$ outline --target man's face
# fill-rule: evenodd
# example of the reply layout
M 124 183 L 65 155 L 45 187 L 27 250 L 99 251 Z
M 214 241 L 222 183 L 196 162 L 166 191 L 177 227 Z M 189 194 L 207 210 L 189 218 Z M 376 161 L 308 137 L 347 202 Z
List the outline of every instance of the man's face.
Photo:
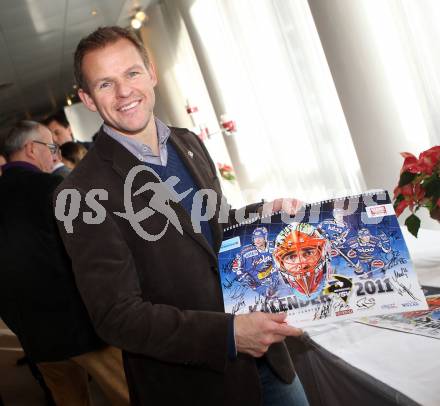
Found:
M 263 237 L 255 237 L 254 240 L 254 245 L 259 249 L 264 249 L 266 246 L 266 239 Z
M 69 142 L 73 141 L 72 130 L 71 132 L 70 126 L 66 128 L 66 127 L 62 126 L 60 123 L 55 120 L 52 120 L 47 126 L 50 130 L 52 133 L 54 142 L 58 145 L 60 146 L 67 142 Z
M 368 230 L 360 230 L 358 234 L 358 239 L 359 237 L 360 242 L 364 243 L 368 243 L 370 241 L 371 235 Z
M 132 43 L 125 39 L 121 39 L 103 48 L 92 51 L 86 54 L 82 62 L 82 71 L 89 88 L 87 93 L 81 88 L 78 94 L 86 106 L 93 111 L 98 111 L 105 123 L 123 135 L 133 135 L 138 134 L 145 130 L 150 123 L 155 102 L 154 86 L 158 83 L 152 66 L 147 69 L 140 54 Z
M 283 266 L 287 272 L 293 274 L 301 271 L 305 271 L 313 268 L 317 263 L 321 256 L 321 252 L 318 247 L 310 246 L 303 246 L 294 251 L 290 252 L 283 257 Z
M 55 159 L 55 154 L 52 153 L 47 145 L 34 142 L 32 144 L 34 159 L 37 165 L 42 171 L 47 173 L 51 173 L 54 165 Z M 39 137 L 34 141 L 39 141 L 44 143 L 53 144 L 52 134 L 50 130 L 46 127 L 40 125 L 38 128 Z

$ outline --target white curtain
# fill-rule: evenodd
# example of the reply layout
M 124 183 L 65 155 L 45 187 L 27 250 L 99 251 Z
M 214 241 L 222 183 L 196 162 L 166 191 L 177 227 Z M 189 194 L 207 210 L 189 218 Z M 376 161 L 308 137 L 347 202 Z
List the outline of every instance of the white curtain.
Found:
M 383 67 L 387 81 L 386 90 L 391 97 L 401 123 L 402 133 L 401 138 L 406 139 L 413 153 L 417 153 L 433 145 L 440 143 L 440 115 L 440 51 L 439 47 L 440 29 L 438 22 L 440 17 L 440 2 L 436 0 L 400 0 L 374 1 L 362 0 L 357 4 L 360 10 L 366 18 L 370 27 L 370 40 L 377 56 L 377 63 Z
M 376 105 L 389 103 L 388 110 L 393 112 L 392 120 L 377 114 L 369 127 L 362 134 L 370 128 L 389 130 L 377 137 L 367 151 L 362 147 L 356 154 L 345 118 L 353 125 L 365 116 L 363 95 L 345 107 L 344 116 L 307 0 L 163 0 L 160 4 L 168 17 L 159 32 L 152 32 L 152 40 L 157 42 L 156 53 L 163 53 L 163 36 L 173 34 L 168 44 L 188 51 L 180 52 L 178 58 L 169 57 L 161 79 L 169 84 L 165 103 L 159 103 L 165 113 L 167 105 L 178 99 L 182 110 L 186 97 L 196 100 L 200 110 L 205 112 L 209 128 L 217 130 L 215 121 L 221 114 L 226 113 L 238 123 L 238 134 L 225 140 L 247 202 L 281 196 L 294 196 L 310 201 L 361 191 L 366 188 L 359 164 L 358 157 L 368 176 L 370 187 L 374 187 L 388 176 L 387 188 L 392 186 L 400 165 L 398 154 L 404 148 L 416 153 L 440 142 L 440 24 L 440 2 L 436 0 L 365 0 L 347 1 L 352 11 L 337 23 L 348 26 L 355 38 L 368 40 L 369 55 L 375 58 L 367 64 L 374 64 L 376 74 L 365 72 L 358 66 L 358 79 L 366 89 L 377 86 L 377 70 L 381 71 L 383 97 L 370 101 Z M 394 165 L 382 161 L 392 169 L 384 171 L 383 165 L 371 165 L 370 148 L 389 158 Z M 341 47 L 338 58 L 350 72 L 356 69 L 355 53 L 345 53 Z M 351 19 L 356 13 L 361 16 L 368 30 L 368 38 L 361 37 L 356 31 L 357 26 Z M 315 9 L 327 7 L 327 0 L 309 0 Z M 360 134 L 353 134 L 357 149 L 366 143 L 356 139 Z M 205 83 L 207 92 L 199 90 L 198 77 Z M 344 1 L 340 0 L 332 4 L 343 9 Z M 327 58 L 335 50 L 326 48 Z M 390 136 L 394 137 L 392 143 L 384 141 Z M 341 31 L 334 27 L 336 37 Z
M 408 0 L 393 0 L 389 5 L 392 17 L 391 22 L 395 26 L 399 41 L 392 46 L 402 48 L 405 58 L 404 62 L 409 68 L 409 76 L 404 84 L 394 76 L 391 80 L 395 80 L 397 86 L 413 87 L 415 96 L 411 108 L 416 110 L 421 117 L 420 124 L 413 136 L 427 142 L 420 145 L 420 149 L 440 144 L 440 17 L 440 2 L 436 0 L 422 0 L 418 1 Z
M 335 196 L 359 192 L 365 187 L 360 170 L 359 164 L 310 11 L 306 0 L 184 0 L 179 3 L 190 25 L 197 31 L 198 49 L 203 48 L 204 57 L 209 63 L 216 87 L 215 92 L 221 92 L 224 112 L 237 121 L 238 131 L 234 137 L 246 174 L 247 184 L 243 185 L 246 200 L 270 199 L 282 196 L 295 196 L 309 202 Z
M 156 96 L 155 115 L 169 125 L 187 128 L 199 134 L 199 129 L 186 111 L 188 103 L 192 106 L 196 106 L 200 110 L 197 114 L 197 123 L 207 127 L 212 136 L 205 140 L 205 145 L 216 165 L 231 165 L 230 158 L 220 131 L 219 125 L 190 39 L 178 8 L 175 1 L 158 3 L 148 9 L 149 24 L 140 31 L 141 37 L 148 50 L 157 71 L 158 81 L 156 88 Z M 241 207 L 245 203 L 237 182 L 225 180 L 219 176 L 222 184 L 222 188 L 230 203 L 235 207 Z
M 370 21 L 373 37 L 378 54 L 378 61 L 387 73 L 388 91 L 394 98 L 394 103 L 399 114 L 402 130 L 401 139 L 406 139 L 405 145 L 411 146 L 403 149 L 400 144 L 396 141 L 396 151 L 408 150 L 416 155 L 429 147 L 440 144 L 440 2 L 436 0 L 389 0 L 385 2 L 362 0 L 359 5 Z M 417 213 L 421 218 L 423 227 L 440 230 L 440 223 L 430 220 L 427 210 L 421 210 Z M 396 184 L 398 176 L 396 173 Z

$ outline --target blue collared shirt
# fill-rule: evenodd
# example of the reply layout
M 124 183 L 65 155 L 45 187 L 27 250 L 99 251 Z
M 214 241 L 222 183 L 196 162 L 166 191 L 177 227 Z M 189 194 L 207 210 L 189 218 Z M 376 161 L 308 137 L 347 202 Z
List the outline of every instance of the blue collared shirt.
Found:
M 151 148 L 147 145 L 127 136 L 122 135 L 118 133 L 110 127 L 105 124 L 103 126 L 104 132 L 127 149 L 131 153 L 141 162 L 164 166 L 166 166 L 168 159 L 167 143 L 171 130 L 157 118 L 154 118 L 156 125 L 159 148 L 159 156 L 153 154 Z

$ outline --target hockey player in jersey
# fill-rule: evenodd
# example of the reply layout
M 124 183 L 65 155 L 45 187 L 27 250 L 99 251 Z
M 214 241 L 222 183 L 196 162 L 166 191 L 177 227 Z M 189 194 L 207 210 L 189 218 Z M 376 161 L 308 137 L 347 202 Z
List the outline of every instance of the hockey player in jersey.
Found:
M 331 252 L 332 264 L 334 268 L 342 270 L 346 268 L 348 247 L 347 246 L 347 241 L 352 235 L 353 231 L 349 225 L 344 219 L 344 210 L 340 208 L 333 208 L 333 218 L 328 218 L 323 221 L 316 227 L 320 234 L 330 241 L 331 247 Z
M 273 264 L 272 251 L 273 253 L 273 246 L 268 240 L 268 230 L 264 227 L 257 227 L 252 234 L 252 243 L 243 247 L 234 260 L 232 266 L 232 271 L 236 274 L 236 278 L 241 284 L 246 286 L 257 292 L 260 296 L 271 297 L 276 293 L 278 283 L 278 276 Z
M 383 269 L 386 264 L 386 256 L 391 250 L 389 238 L 383 232 L 379 237 L 373 236 L 367 228 L 361 228 L 358 233 L 357 237 L 349 239 L 347 243 L 349 249 L 348 256 L 355 268 L 355 273 L 365 278 L 372 278 L 375 271 L 383 271 Z
M 332 246 L 337 249 L 341 249 L 345 247 L 347 239 L 351 231 L 350 227 L 344 219 L 344 210 L 336 207 L 333 211 L 333 218 L 329 218 L 324 220 L 319 224 L 317 228 L 320 233 L 331 242 Z

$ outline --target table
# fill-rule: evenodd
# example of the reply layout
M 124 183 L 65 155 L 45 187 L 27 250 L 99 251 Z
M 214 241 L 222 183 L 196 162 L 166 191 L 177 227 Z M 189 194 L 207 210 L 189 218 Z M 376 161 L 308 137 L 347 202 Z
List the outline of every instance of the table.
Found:
M 436 406 L 440 405 L 440 340 L 411 334 L 383 329 L 349 321 L 345 321 L 305 329 L 307 333 L 301 341 L 289 340 L 288 344 L 297 370 L 313 406 L 376 405 L 417 405 Z M 440 232 L 420 229 L 418 240 L 404 230 L 404 236 L 421 285 L 440 286 Z

